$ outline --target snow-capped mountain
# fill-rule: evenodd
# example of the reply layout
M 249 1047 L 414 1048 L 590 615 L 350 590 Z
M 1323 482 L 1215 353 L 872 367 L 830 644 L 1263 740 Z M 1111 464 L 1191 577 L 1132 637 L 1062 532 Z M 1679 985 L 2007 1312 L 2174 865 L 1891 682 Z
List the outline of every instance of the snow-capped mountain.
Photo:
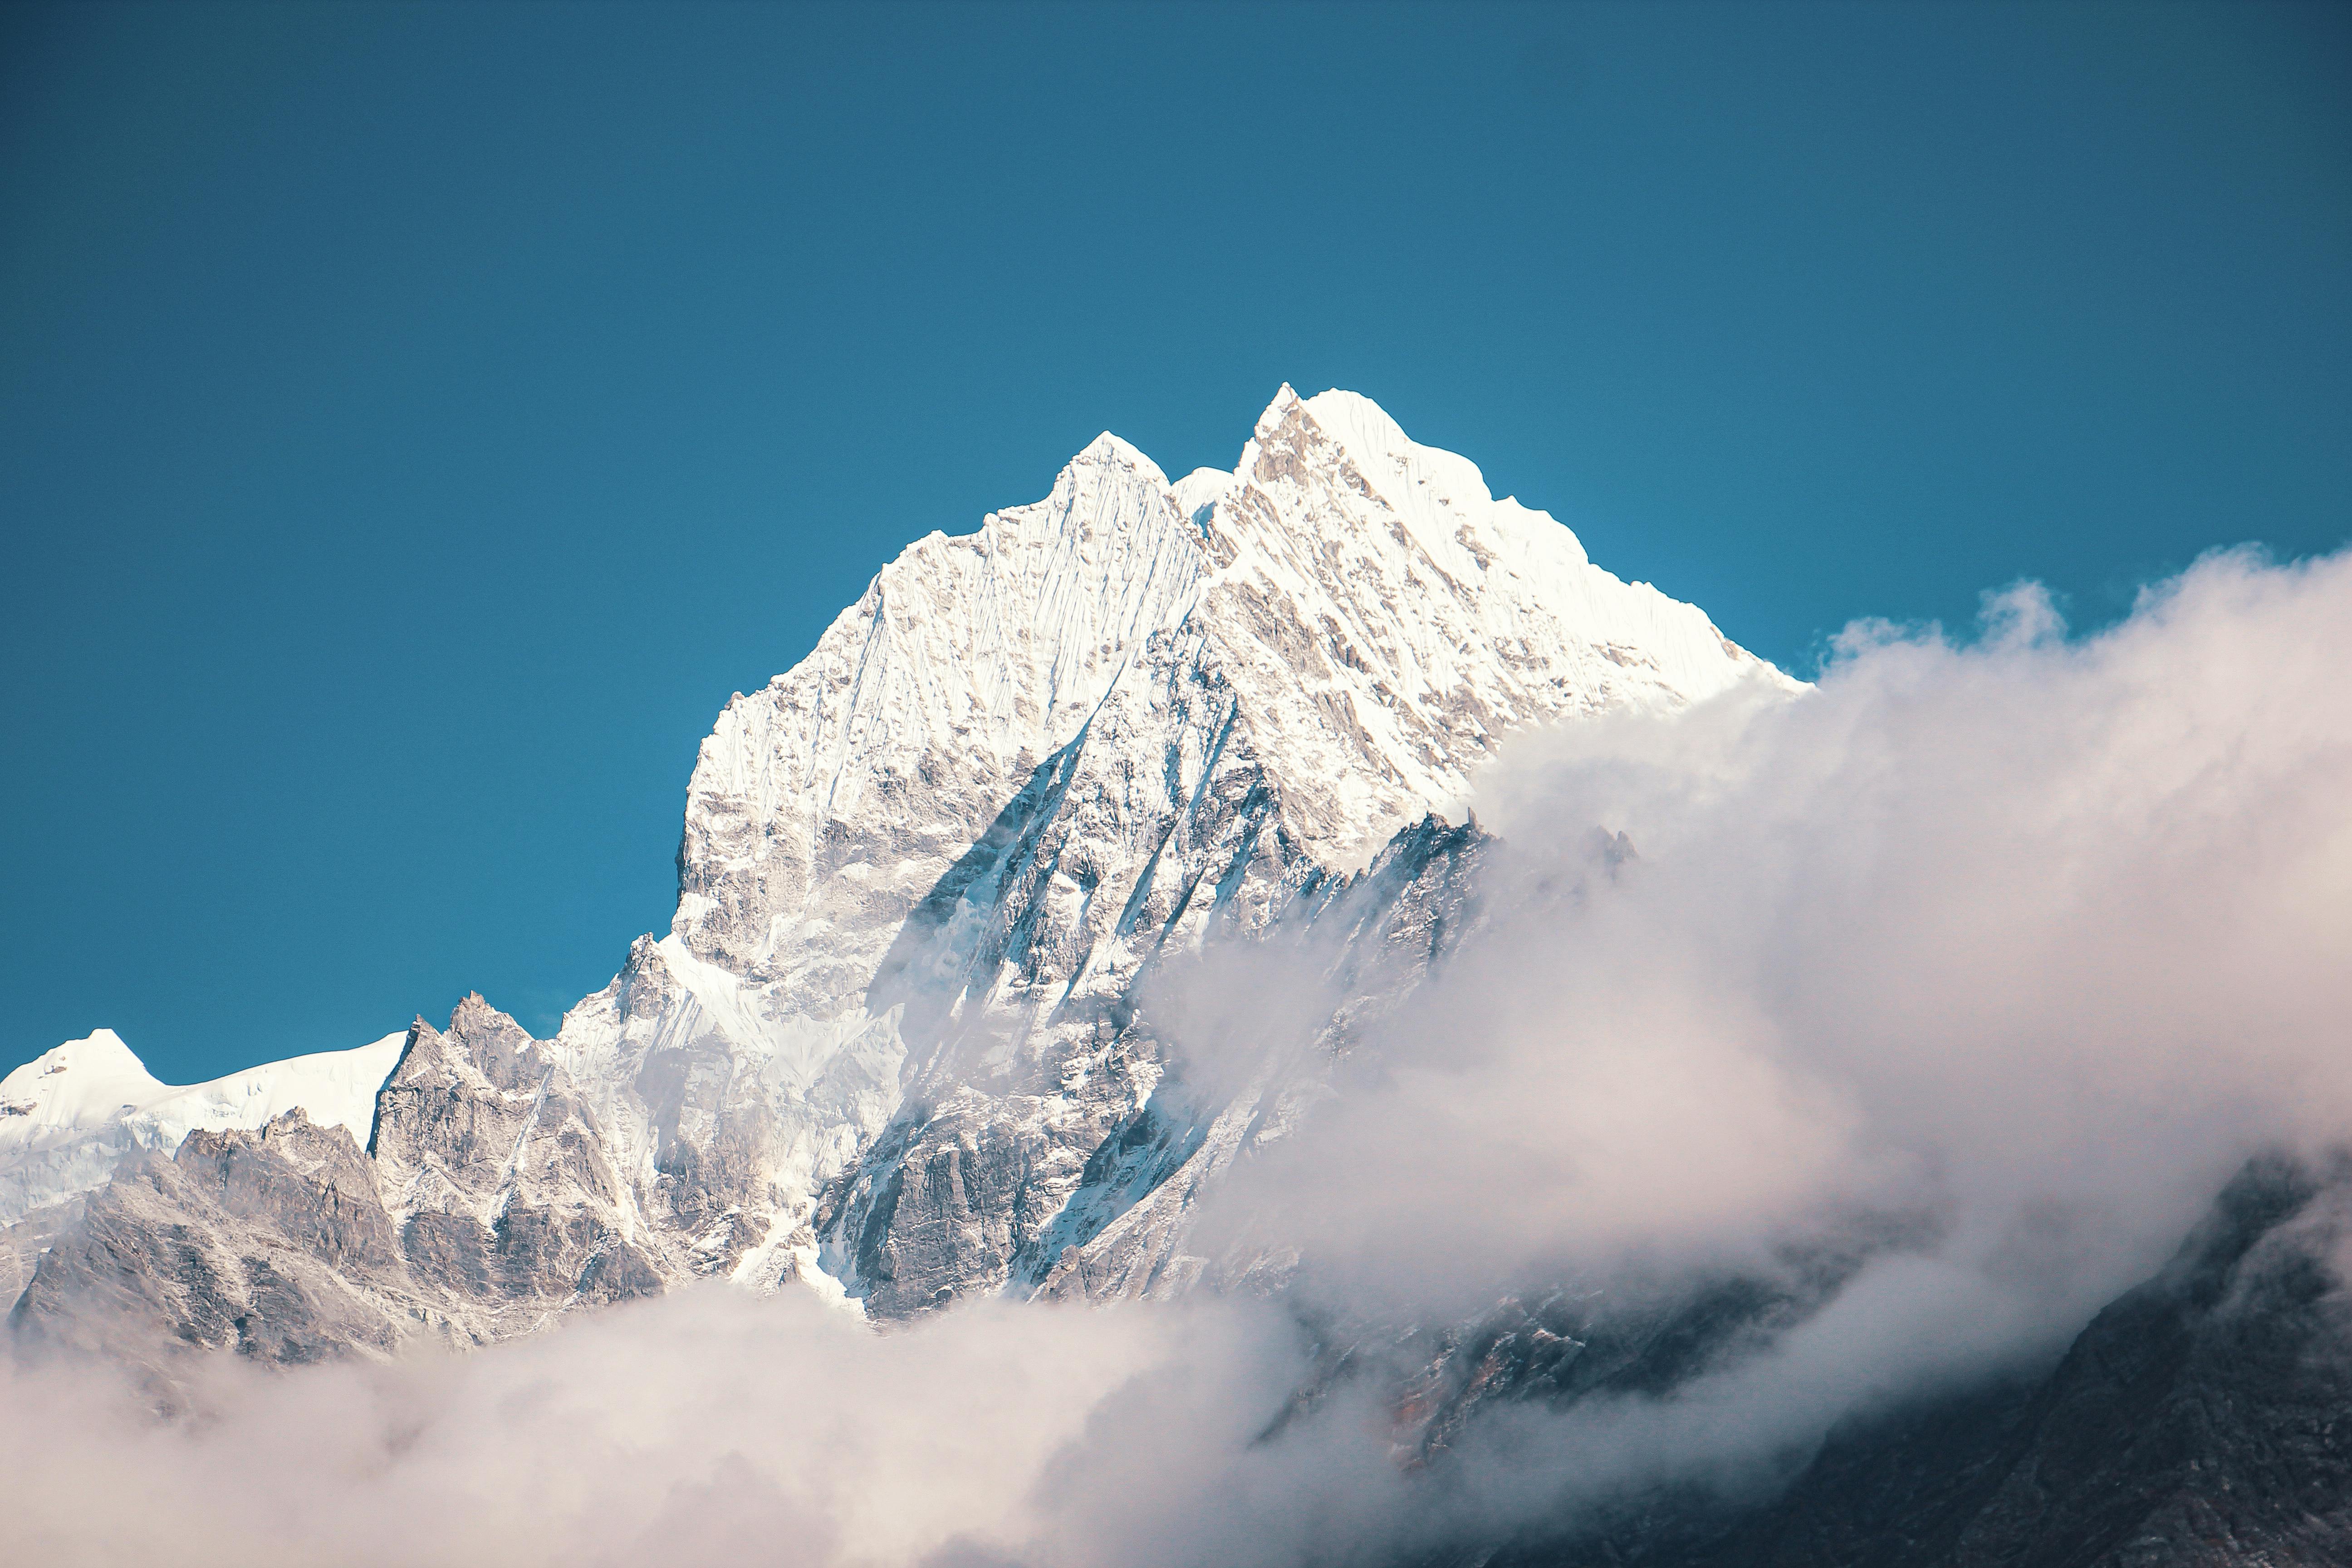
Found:
M 179 1090 L 157 1084 L 109 1032 L 59 1048 L 0 1084 L 0 1216 L 16 1250 L 41 1258 L 16 1319 L 65 1333 L 165 1219 L 219 1243 L 193 1250 L 160 1309 L 197 1342 L 227 1342 L 273 1316 L 268 1343 L 367 1348 L 420 1331 L 470 1342 L 526 1331 L 562 1310 L 716 1274 L 763 1290 L 794 1279 L 893 1317 L 986 1291 L 1112 1294 L 1181 1289 L 1206 1265 L 1182 1252 L 1186 1205 L 1297 1083 L 1270 1068 L 1213 1098 L 1175 1087 L 1136 987 L 1166 954 L 1313 926 L 1335 945 L 1332 1028 L 1412 981 L 1412 963 L 1360 962 L 1458 923 L 1475 831 L 1448 826 L 1475 767 L 1507 731 L 1626 704 L 1685 705 L 1746 681 L 1792 683 L 1725 638 L 1698 609 L 1594 567 L 1567 527 L 1490 491 L 1469 460 L 1415 444 L 1370 400 L 1336 390 L 1302 401 L 1286 386 L 1259 419 L 1234 468 L 1170 480 L 1147 457 L 1107 433 L 1069 462 L 1045 500 L 910 545 L 788 673 L 730 702 L 702 747 L 688 789 L 676 919 L 541 1042 L 476 998 L 450 1024 Z M 239 1237 L 291 1225 L 298 1189 L 382 1211 L 339 1242 L 367 1266 L 258 1296 Z M 192 1161 L 245 1173 L 201 1183 L 162 1169 Z
M 184 1089 L 159 1083 L 110 1030 L 61 1046 L 0 1079 L 0 1284 L 16 1351 L 91 1350 L 148 1370 L 159 1405 L 181 1397 L 180 1353 L 216 1349 L 278 1365 L 525 1336 L 572 1312 L 718 1277 L 752 1292 L 800 1289 L 883 1321 L 980 1296 L 1096 1300 L 1281 1289 L 1297 1260 L 1271 1231 L 1197 1226 L 1202 1199 L 1344 1090 L 1332 1068 L 1482 931 L 1494 890 L 1521 926 L 1618 873 L 1630 847 L 1594 829 L 1589 862 L 1533 878 L 1459 809 L 1475 767 L 1509 730 L 1633 704 L 1674 709 L 1748 682 L 1796 690 L 1687 605 L 1592 567 L 1567 528 L 1490 492 L 1467 460 L 1416 445 L 1362 397 L 1282 389 L 1231 470 L 1176 480 L 1108 434 L 1070 460 L 1045 500 L 909 546 L 792 669 L 722 712 L 690 780 L 672 929 L 636 940 L 615 978 L 539 1040 L 478 996 L 366 1047 L 294 1058 Z M 1883 1405 L 1864 1399 L 1775 1485 L 1639 1484 L 1588 1508 L 1514 1526 L 1470 1518 L 1455 1540 L 1370 1548 L 1362 1561 L 1555 1568 L 1637 1560 L 1686 1564 L 2340 1563 L 2352 1541 L 2340 1263 L 2352 1230 L 2352 1158 L 2254 1160 L 2166 1267 L 2101 1310 L 2062 1358 Z M 1299 1289 L 1286 1300 L 1316 1339 L 1314 1371 L 1285 1396 L 1305 1411 L 1354 1378 L 1386 1389 L 1374 1438 L 1401 1468 L 1433 1468 L 1527 1410 L 1650 1409 L 1812 1321 L 1916 1215 L 1890 1212 L 1787 1239 L 1776 1267 L 1727 1266 L 1631 1292 L 1557 1279 L 1525 1298 L 1472 1279 L 1470 1316 L 1382 1320 Z M 1185 1016 L 1159 975 L 1264 961 L 1281 976 L 1279 1008 L 1244 994 L 1234 1017 Z

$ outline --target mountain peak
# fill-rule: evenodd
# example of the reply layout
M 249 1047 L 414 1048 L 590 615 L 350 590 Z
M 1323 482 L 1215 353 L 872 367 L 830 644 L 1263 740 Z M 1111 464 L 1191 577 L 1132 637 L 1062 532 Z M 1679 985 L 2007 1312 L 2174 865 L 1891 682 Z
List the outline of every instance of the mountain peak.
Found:
M 149 1078 L 143 1063 L 111 1028 L 99 1028 L 84 1038 L 65 1042 L 14 1070 L 0 1081 L 0 1094 L 12 1094 L 70 1073 L 79 1080 L 99 1076 Z
M 5 1107 L 10 1120 L 26 1118 L 26 1126 L 57 1127 L 94 1125 L 117 1119 L 127 1110 L 142 1108 L 173 1090 L 149 1074 L 142 1062 L 111 1029 L 100 1028 L 86 1037 L 59 1045 L 0 1079 L 0 1107 Z
M 145 1072 L 143 1062 L 111 1028 L 100 1027 L 83 1038 L 63 1043 L 47 1053 L 33 1065 L 47 1074 L 72 1069 Z
M 1103 468 L 1128 468 L 1149 479 L 1164 489 L 1168 482 L 1164 473 L 1154 460 L 1134 445 L 1106 429 L 1071 459 L 1064 473 L 1081 466 Z
M 1205 510 L 1213 507 L 1229 492 L 1236 482 L 1234 475 L 1229 471 L 1203 467 L 1196 469 L 1171 486 L 1177 510 L 1198 526 L 1205 526 L 1205 520 L 1202 515 Z
M 1254 433 L 1262 436 L 1278 427 L 1301 401 L 1292 385 L 1286 381 L 1280 385 L 1276 394 L 1258 417 L 1254 427 Z
M 1305 400 L 1302 405 L 1307 413 L 1328 436 L 1360 461 L 1374 458 L 1402 460 L 1412 452 L 1434 450 L 1418 447 L 1392 416 L 1367 395 L 1333 387 Z M 1468 459 L 1456 457 L 1456 460 L 1476 471 Z

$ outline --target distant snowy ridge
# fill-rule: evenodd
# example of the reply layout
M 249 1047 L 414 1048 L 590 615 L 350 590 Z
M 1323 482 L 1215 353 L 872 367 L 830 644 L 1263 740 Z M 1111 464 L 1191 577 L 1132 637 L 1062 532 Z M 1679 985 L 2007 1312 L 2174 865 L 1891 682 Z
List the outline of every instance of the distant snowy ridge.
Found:
M 1145 1126 L 1243 1127 L 1235 1106 L 1155 1106 L 1161 1044 L 1133 1021 L 1133 987 L 1163 955 L 1337 910 L 1370 941 L 1454 899 L 1470 839 L 1419 832 L 1468 794 L 1471 772 L 1510 729 L 1629 705 L 1676 708 L 1748 680 L 1797 687 L 1726 639 L 1700 610 L 1595 567 L 1566 526 L 1491 492 L 1470 460 L 1414 443 L 1373 403 L 1344 391 L 1302 400 L 1286 385 L 1257 421 L 1234 468 L 1170 480 L 1148 457 L 1107 433 L 1069 461 L 1045 499 L 910 544 L 788 673 L 730 701 L 701 749 L 688 790 L 672 931 L 636 942 L 616 977 L 539 1042 L 482 1003 L 359 1051 L 280 1063 L 185 1091 L 157 1085 L 110 1034 L 74 1046 L 72 1102 L 22 1068 L 26 1134 L 0 1133 L 1 1223 L 98 1186 L 136 1149 L 169 1150 L 192 1129 L 253 1130 L 294 1107 L 365 1149 L 404 1259 L 370 1288 L 383 1314 L 464 1340 L 522 1331 L 569 1307 L 714 1275 L 761 1290 L 798 1280 L 888 1317 L 996 1290 L 1176 1289 L 1187 1194 L 1242 1146 L 1206 1131 L 1141 1163 L 1105 1152 Z
M 100 1185 L 123 1153 L 135 1147 L 172 1152 L 191 1130 L 256 1129 L 297 1106 L 320 1125 L 343 1125 L 363 1144 L 371 1131 L 376 1094 L 398 1058 L 405 1034 L 393 1034 L 364 1047 L 287 1058 L 193 1086 L 169 1086 L 155 1079 L 113 1030 L 101 1028 L 87 1037 L 60 1045 L 0 1079 L 0 1226 Z

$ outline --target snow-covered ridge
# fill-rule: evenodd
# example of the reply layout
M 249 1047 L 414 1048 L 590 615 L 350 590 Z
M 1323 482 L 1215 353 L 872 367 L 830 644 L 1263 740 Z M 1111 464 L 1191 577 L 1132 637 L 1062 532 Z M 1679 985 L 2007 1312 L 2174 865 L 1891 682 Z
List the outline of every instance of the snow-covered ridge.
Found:
M 188 1087 L 163 1084 L 111 1029 L 100 1029 L 85 1038 L 62 1044 L 0 1079 L 0 1226 L 98 1185 L 132 1147 L 173 1151 L 191 1130 L 257 1129 L 289 1110 L 299 1108 L 319 1126 L 341 1125 L 363 1146 L 369 1137 L 376 1093 L 396 1062 L 405 1034 L 393 1034 L 364 1047 L 287 1058 Z

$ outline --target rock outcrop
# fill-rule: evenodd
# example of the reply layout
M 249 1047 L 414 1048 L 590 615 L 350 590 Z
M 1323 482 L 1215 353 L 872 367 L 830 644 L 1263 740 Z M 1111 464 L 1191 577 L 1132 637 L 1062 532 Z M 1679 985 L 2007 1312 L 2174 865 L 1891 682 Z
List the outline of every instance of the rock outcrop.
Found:
M 96 1352 L 146 1364 L 174 1350 L 221 1350 L 274 1363 L 301 1363 L 360 1352 L 392 1352 L 425 1311 L 404 1267 L 398 1233 L 379 1195 L 374 1173 L 346 1128 L 318 1128 L 298 1108 L 253 1131 L 191 1131 L 173 1155 L 140 1150 L 89 1203 L 79 1219 L 57 1234 L 9 1320 L 20 1344 L 42 1352 Z

